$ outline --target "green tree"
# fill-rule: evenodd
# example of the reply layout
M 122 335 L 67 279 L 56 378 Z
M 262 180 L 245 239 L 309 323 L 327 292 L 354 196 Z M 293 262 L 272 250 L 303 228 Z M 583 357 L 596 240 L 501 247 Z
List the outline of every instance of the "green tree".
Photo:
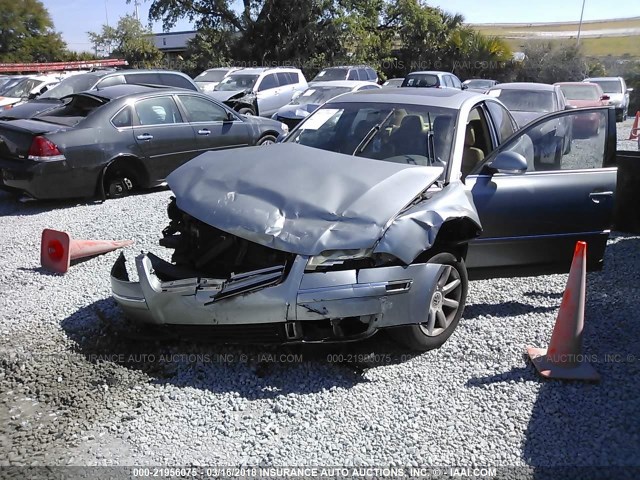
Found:
M 580 81 L 588 75 L 589 69 L 586 57 L 580 47 L 573 43 L 561 43 L 549 41 L 535 41 L 526 43 L 523 49 L 526 57 L 522 63 L 517 75 L 517 81 L 526 81 L 548 83 L 553 83 L 563 81 Z
M 339 14 L 337 3 L 332 0 L 302 0 L 293 2 L 289 0 L 242 0 L 240 9 L 234 9 L 231 0 L 153 0 L 150 7 L 149 20 L 162 21 L 164 29 L 172 28 L 179 18 L 186 18 L 195 24 L 196 29 L 204 34 L 192 44 L 201 64 L 208 52 L 210 62 L 215 63 L 220 55 L 204 46 L 201 42 L 208 37 L 217 45 L 222 44 L 222 57 L 231 56 L 238 65 L 261 65 L 290 62 L 298 64 L 323 55 L 330 60 L 341 55 L 340 33 L 335 20 Z
M 144 27 L 138 19 L 131 15 L 126 15 L 120 18 L 115 28 L 104 24 L 100 33 L 88 32 L 88 36 L 95 49 L 116 57 L 121 57 L 128 61 L 130 65 L 142 68 L 158 66 L 162 60 L 162 52 L 153 44 L 151 30 Z
M 59 34 L 54 31 L 53 23 L 47 10 L 39 0 L 0 0 L 0 62 L 33 62 L 54 61 L 63 59 L 66 53 L 66 45 Z

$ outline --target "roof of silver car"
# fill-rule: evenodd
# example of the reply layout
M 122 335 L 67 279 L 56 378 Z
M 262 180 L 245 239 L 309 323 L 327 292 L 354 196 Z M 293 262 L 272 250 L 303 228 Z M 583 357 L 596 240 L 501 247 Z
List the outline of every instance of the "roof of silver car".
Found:
M 511 83 L 502 83 L 492 87 L 492 90 L 510 89 L 511 90 L 525 90 L 550 91 L 554 90 L 554 85 L 542 83 L 528 82 L 515 82 Z
M 463 103 L 474 97 L 483 98 L 487 97 L 479 93 L 464 91 L 450 88 L 446 89 L 432 88 L 405 88 L 401 87 L 396 89 L 377 89 L 345 94 L 330 100 L 326 103 L 361 102 L 410 104 L 459 109 Z

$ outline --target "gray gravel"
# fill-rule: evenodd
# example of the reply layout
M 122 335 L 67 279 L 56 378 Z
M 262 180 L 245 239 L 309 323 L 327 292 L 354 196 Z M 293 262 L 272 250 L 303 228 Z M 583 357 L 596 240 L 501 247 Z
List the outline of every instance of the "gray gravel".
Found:
M 141 250 L 163 251 L 156 244 L 165 222 L 169 190 L 102 203 L 20 203 L 0 193 L 0 459 L 0 465 L 328 465 L 425 466 L 429 465 L 554 466 L 640 466 L 640 326 L 638 308 L 640 265 L 640 237 L 614 233 L 608 245 L 605 271 L 589 274 L 584 347 L 603 379 L 600 385 L 540 381 L 522 355 L 526 345 L 547 346 L 567 277 L 562 275 L 471 282 L 468 308 L 455 335 L 439 350 L 416 356 L 403 353 L 384 335 L 347 347 L 281 348 L 219 346 L 200 338 L 175 339 L 128 326 L 110 296 L 109 269 L 119 253 L 114 252 L 73 266 L 64 277 L 39 269 L 39 238 L 43 227 L 62 229 L 79 238 L 136 240 L 125 252 L 130 260 Z M 630 120 L 620 126 L 620 136 L 627 139 Z

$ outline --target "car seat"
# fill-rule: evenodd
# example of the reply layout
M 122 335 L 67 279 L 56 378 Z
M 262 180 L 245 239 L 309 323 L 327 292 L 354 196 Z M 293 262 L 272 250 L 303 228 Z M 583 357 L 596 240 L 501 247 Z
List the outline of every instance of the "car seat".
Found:
M 393 149 L 395 155 L 416 155 L 427 156 L 427 146 L 426 135 L 423 127 L 422 118 L 418 115 L 406 115 L 402 120 L 400 126 L 391 134 L 390 143 Z
M 463 178 L 467 176 L 484 158 L 484 154 L 482 150 L 476 147 L 476 138 L 474 128 L 469 124 L 467 124 L 466 129 L 463 153 L 462 158 L 462 165 L 461 170 Z

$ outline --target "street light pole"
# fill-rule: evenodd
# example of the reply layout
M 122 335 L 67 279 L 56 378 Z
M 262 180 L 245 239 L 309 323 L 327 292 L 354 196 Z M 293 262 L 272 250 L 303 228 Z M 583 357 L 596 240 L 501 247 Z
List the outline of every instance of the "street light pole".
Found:
M 581 13 L 578 31 L 577 38 L 577 46 L 581 45 L 580 44 L 581 26 L 582 28 L 583 17 L 586 0 L 583 0 Z

